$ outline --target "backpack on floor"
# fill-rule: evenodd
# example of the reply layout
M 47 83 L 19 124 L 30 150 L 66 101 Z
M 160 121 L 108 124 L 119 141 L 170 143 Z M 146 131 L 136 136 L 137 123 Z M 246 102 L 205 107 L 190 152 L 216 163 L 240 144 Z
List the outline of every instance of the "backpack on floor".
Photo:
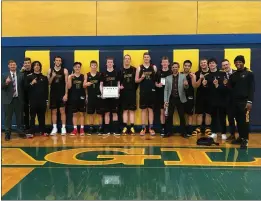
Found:
M 209 137 L 202 137 L 197 140 L 197 145 L 199 145 L 210 146 L 214 144 L 215 145 L 219 145 L 219 143 L 215 142 L 213 138 Z

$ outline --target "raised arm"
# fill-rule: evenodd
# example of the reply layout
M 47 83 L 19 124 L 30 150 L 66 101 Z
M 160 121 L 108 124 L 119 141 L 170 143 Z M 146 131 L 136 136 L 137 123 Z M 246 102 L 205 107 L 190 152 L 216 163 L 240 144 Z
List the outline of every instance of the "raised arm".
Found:
M 140 67 L 138 67 L 136 71 L 135 80 L 136 83 L 140 83 L 142 81 L 144 81 L 142 80 L 146 77 L 145 76 L 143 73 L 140 79 L 139 77 L 140 71 Z

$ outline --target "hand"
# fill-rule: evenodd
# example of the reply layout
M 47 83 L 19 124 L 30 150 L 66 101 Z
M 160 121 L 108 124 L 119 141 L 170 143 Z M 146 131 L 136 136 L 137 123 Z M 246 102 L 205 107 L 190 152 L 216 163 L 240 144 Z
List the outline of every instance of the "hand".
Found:
M 35 78 L 31 83 L 31 85 L 33 85 L 37 83 L 37 78 Z
M 23 66 L 21 69 L 21 72 L 24 72 L 26 69 L 27 68 Z
M 200 77 L 200 79 L 205 79 L 205 77 L 201 72 Z
M 6 83 L 7 85 L 12 81 L 9 76 L 6 78 Z
M 228 82 L 229 81 L 225 78 L 223 81 L 223 84 L 226 86 Z
M 120 85 L 120 90 L 124 89 L 124 86 L 122 85 Z
M 206 86 L 207 84 L 207 80 L 205 78 L 202 82 L 203 86 Z
M 218 80 L 215 78 L 213 82 L 213 83 L 217 89 L 218 85 Z
M 169 103 L 167 102 L 165 102 L 164 105 L 164 109 L 166 109 L 168 107 Z
M 63 101 L 66 102 L 68 99 L 68 97 L 66 93 L 63 97 Z
M 186 80 L 184 80 L 184 86 L 188 86 L 188 81 Z
M 141 79 L 144 79 L 145 78 L 145 74 L 143 73 L 141 77 Z
M 164 85 L 162 83 L 158 83 L 157 86 L 158 87 L 160 88 Z
M 53 79 L 56 75 L 56 73 L 54 72 L 52 72 L 52 77 Z
M 195 78 L 197 76 L 193 73 L 189 73 L 190 78 Z
M 91 86 L 93 83 L 92 82 L 88 82 L 87 81 L 86 86 Z
M 246 106 L 247 111 L 251 111 L 252 107 L 252 104 L 251 103 L 247 103 Z
M 76 75 L 72 74 L 68 76 L 69 79 L 73 79 L 75 76 Z

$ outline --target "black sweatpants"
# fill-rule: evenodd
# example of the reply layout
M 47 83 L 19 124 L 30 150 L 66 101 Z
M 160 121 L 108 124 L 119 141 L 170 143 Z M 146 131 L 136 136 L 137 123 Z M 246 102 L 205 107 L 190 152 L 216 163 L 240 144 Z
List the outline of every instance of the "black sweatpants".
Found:
M 235 117 L 237 123 L 237 127 L 239 135 L 240 138 L 247 139 L 249 138 L 249 113 L 246 108 L 247 101 L 234 101 L 232 105 L 233 107 L 233 114 Z
M 39 124 L 39 132 L 43 132 L 42 133 L 46 132 L 45 127 L 45 120 L 46 104 L 45 103 L 41 104 L 36 104 L 30 105 L 30 130 L 33 135 L 36 131 L 35 126 L 35 120 L 36 116 L 37 116 Z
M 25 128 L 25 130 L 29 129 L 30 126 L 29 121 L 30 117 L 29 113 L 30 115 L 29 108 L 29 104 L 28 100 L 25 100 L 24 105 L 22 118 L 23 124 Z
M 226 132 L 223 130 L 226 124 L 226 122 L 225 107 L 219 106 L 212 106 L 211 109 L 211 120 L 212 118 L 211 125 L 211 129 L 213 133 L 220 133 L 224 134 Z
M 182 134 L 186 134 L 186 124 L 185 117 L 184 104 L 182 103 L 181 102 L 179 97 L 173 98 L 175 97 L 170 97 L 170 99 L 168 109 L 168 116 L 166 122 L 166 134 L 172 134 L 173 126 L 173 115 L 175 111 L 175 108 L 177 108 L 178 113 L 180 120 L 180 133 Z
M 231 135 L 235 135 L 235 130 L 236 130 L 235 126 L 235 122 L 234 117 L 235 119 L 233 112 L 233 107 L 232 103 L 231 103 L 227 105 L 226 109 L 225 114 L 228 118 L 229 128 L 229 132 Z M 223 129 L 222 133 L 226 133 L 227 131 L 226 120 L 225 118 L 225 122 L 223 124 L 224 128 L 223 126 Z

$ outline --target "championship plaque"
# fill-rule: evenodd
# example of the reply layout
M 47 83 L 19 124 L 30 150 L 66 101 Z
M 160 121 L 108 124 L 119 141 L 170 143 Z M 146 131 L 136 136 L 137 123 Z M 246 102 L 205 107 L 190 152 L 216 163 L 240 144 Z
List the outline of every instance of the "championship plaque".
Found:
M 166 78 L 161 78 L 160 83 L 163 85 L 165 85 L 166 82 Z
M 103 91 L 102 96 L 104 98 L 119 98 L 119 88 L 117 87 L 103 87 Z

